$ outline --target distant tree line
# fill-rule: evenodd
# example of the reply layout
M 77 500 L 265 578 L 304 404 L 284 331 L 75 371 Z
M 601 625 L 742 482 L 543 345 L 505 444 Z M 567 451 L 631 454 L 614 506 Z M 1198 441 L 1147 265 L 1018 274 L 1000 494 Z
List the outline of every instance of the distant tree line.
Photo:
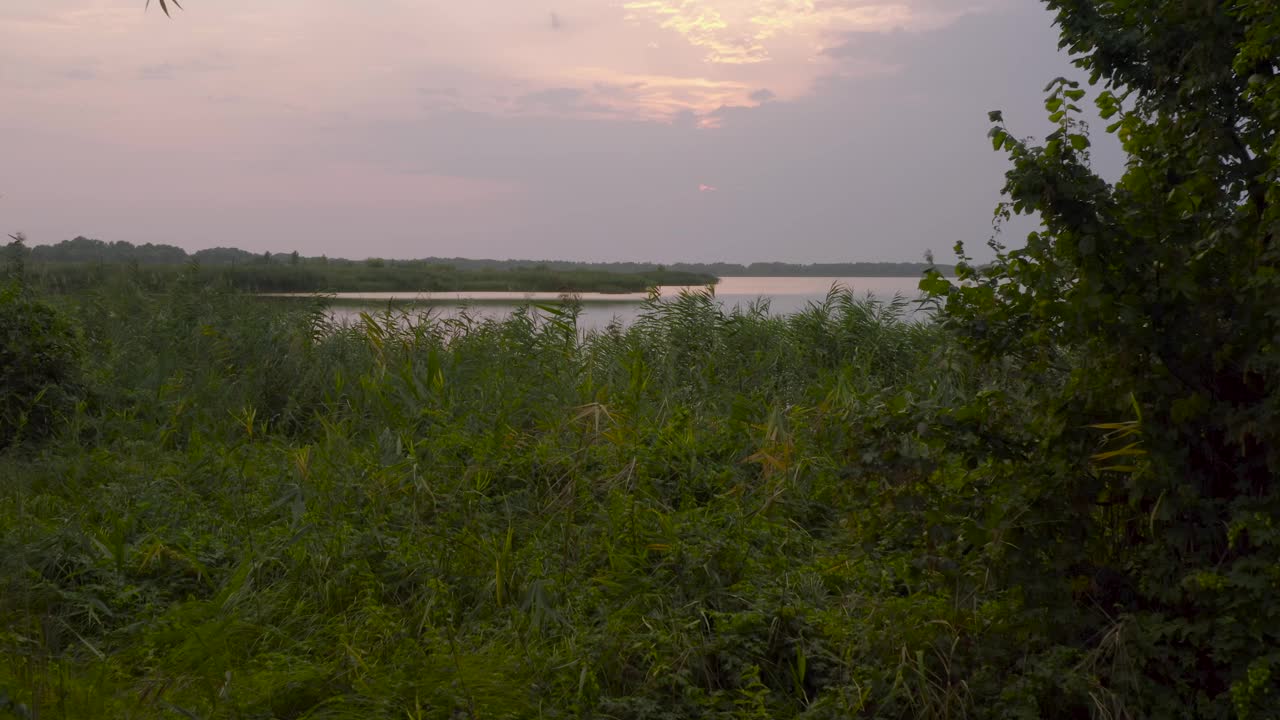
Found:
M 668 266 L 674 270 L 709 273 L 722 277 L 794 277 L 799 276 L 820 277 L 918 277 L 933 267 L 948 275 L 955 269 L 951 266 L 940 266 L 922 262 L 861 262 L 800 264 L 777 262 L 757 262 L 744 265 L 727 263 L 693 264 L 680 263 Z
M 30 283 L 52 293 L 73 293 L 122 282 L 158 292 L 182 280 L 261 293 L 400 292 L 416 293 L 493 291 L 573 293 L 593 292 L 612 293 L 638 293 L 656 286 L 707 286 L 718 281 L 714 276 L 680 272 L 622 273 L 585 270 L 556 271 L 519 268 L 500 270 L 464 270 L 424 264 L 371 266 L 360 263 L 290 265 L 285 263 L 203 265 L 198 263 L 157 265 L 70 262 L 66 263 L 28 263 L 25 272 Z
M 174 246 L 101 241 L 80 237 L 54 245 L 28 248 L 15 240 L 10 249 L 9 265 L 20 269 L 32 283 L 51 292 L 70 293 L 110 284 L 124 278 L 136 286 L 158 290 L 181 278 L 253 292 L 273 293 L 510 291 L 515 292 L 594 292 L 617 293 L 643 292 L 654 286 L 705 286 L 717 282 L 715 275 L 674 270 L 651 265 L 635 272 L 594 269 L 584 264 L 561 264 L 553 269 L 546 264 L 511 262 L 458 267 L 451 263 L 427 260 L 385 260 L 373 257 L 362 261 L 302 257 L 297 251 L 287 254 L 255 254 L 233 248 L 215 248 L 190 254 Z
M 944 274 L 949 274 L 954 270 L 953 266 L 934 265 L 926 262 L 861 262 L 801 264 L 777 262 L 761 262 L 742 264 L 721 262 L 709 263 L 677 263 L 665 264 L 630 262 L 584 262 L 541 260 L 499 260 L 452 258 L 426 258 L 423 262 L 445 264 L 462 269 L 502 269 L 511 267 L 532 265 L 552 270 L 585 269 L 624 273 L 649 272 L 657 270 L 665 270 L 713 275 L 719 277 L 916 277 L 935 267 Z
M 667 265 L 636 262 L 583 262 L 550 260 L 480 259 L 429 257 L 411 260 L 368 258 L 361 260 L 302 256 L 296 251 L 288 254 L 254 253 L 237 248 L 219 247 L 188 253 L 180 247 L 163 244 L 134 244 L 124 241 L 108 242 L 81 236 L 55 244 L 29 248 L 30 261 L 41 263 L 113 263 L 147 265 L 179 265 L 194 262 L 204 265 L 325 265 L 415 268 L 432 268 L 465 271 L 488 270 L 530 270 L 544 272 L 586 271 L 627 274 L 643 274 L 672 272 L 721 277 L 768 276 L 867 277 L 918 277 L 935 265 L 925 262 L 861 262 L 798 264 L 778 262 L 734 263 L 675 263 Z M 955 268 L 947 266 L 935 266 L 946 275 Z
M 178 265 L 194 261 L 204 264 L 250 264 L 256 262 L 266 264 L 271 261 L 271 254 L 255 254 L 240 249 L 220 247 L 202 250 L 190 254 L 183 249 L 172 245 L 147 243 L 138 245 L 125 241 L 105 241 L 78 236 L 52 245 L 39 245 L 28 248 L 29 261 L 40 263 L 91 263 L 155 265 Z

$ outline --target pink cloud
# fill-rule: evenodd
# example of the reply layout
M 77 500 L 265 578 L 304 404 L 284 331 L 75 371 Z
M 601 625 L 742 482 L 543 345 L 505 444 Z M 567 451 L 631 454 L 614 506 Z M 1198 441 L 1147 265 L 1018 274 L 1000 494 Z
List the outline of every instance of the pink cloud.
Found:
M 387 3 L 374 12 L 345 0 L 198 2 L 171 19 L 141 10 L 141 0 L 2 0 L 0 10 L 0 46 L 22 61 L 0 74 L 0 91 L 18 107 L 36 101 L 60 103 L 74 116 L 92 101 L 113 115 L 114 138 L 155 124 L 137 119 L 162 103 L 167 116 L 175 108 L 190 108 L 202 126 L 210 127 L 207 98 L 234 92 L 262 112 L 288 108 L 308 114 L 342 112 L 398 118 L 421 111 L 423 99 L 414 89 L 426 86 L 457 89 L 448 99 L 433 98 L 433 106 L 499 115 L 543 114 L 614 120 L 668 122 L 692 112 L 706 129 L 720 125 L 711 115 L 719 108 L 759 106 L 762 88 L 782 102 L 812 93 L 816 79 L 835 73 L 876 74 L 895 70 L 823 53 L 846 32 L 930 28 L 948 22 L 971 5 L 998 0 L 945 0 L 957 9 L 938 12 L 938 0 L 558 0 L 553 16 L 510 0 L 487 3 Z M 33 68 L 79 67 L 92 60 L 96 76 L 93 89 L 62 87 L 37 79 Z M 579 92 L 578 102 L 533 107 L 507 100 L 559 89 Z M 142 85 L 138 79 L 179 81 L 162 87 Z M 171 122 L 184 137 L 193 134 L 192 124 Z
M 706 184 L 699 184 L 699 192 L 717 192 L 719 188 Z

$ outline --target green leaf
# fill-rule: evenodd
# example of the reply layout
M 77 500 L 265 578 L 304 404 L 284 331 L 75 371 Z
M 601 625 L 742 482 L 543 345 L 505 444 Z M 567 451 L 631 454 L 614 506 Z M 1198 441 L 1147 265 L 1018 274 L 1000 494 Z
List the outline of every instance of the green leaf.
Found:
M 948 293 L 953 288 L 952 284 L 938 273 L 932 272 L 920 281 L 918 287 L 923 292 L 932 295 L 943 295 Z

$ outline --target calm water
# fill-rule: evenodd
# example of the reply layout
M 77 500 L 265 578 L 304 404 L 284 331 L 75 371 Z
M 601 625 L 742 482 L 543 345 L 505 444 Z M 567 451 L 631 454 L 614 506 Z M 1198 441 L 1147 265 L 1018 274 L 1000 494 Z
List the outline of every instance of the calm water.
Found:
M 897 295 L 910 299 L 918 297 L 918 278 L 852 277 L 726 277 L 715 288 L 716 299 L 727 309 L 742 307 L 759 300 L 767 301 L 771 312 L 778 314 L 789 314 L 803 309 L 810 303 L 822 301 L 833 285 L 851 289 L 857 296 L 870 295 L 887 301 Z M 357 321 L 361 312 L 376 313 L 386 309 L 390 301 L 413 303 L 417 307 L 403 308 L 411 312 L 429 312 L 436 317 L 455 317 L 463 307 L 473 316 L 504 317 L 518 307 L 533 302 L 555 302 L 561 297 L 556 293 L 484 292 L 416 294 L 400 292 L 396 293 L 338 293 L 333 296 L 345 302 L 332 308 L 333 317 L 339 321 Z M 584 329 L 601 329 L 616 320 L 626 325 L 635 318 L 646 295 L 642 293 L 623 294 L 582 293 L 577 295 L 584 306 L 578 325 Z M 683 287 L 663 287 L 663 297 L 674 297 Z

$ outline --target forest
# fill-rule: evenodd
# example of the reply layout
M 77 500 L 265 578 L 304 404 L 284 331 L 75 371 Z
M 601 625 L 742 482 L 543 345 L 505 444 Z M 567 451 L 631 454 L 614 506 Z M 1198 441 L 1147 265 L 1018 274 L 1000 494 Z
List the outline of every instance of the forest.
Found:
M 1066 49 L 1089 83 L 1057 78 L 1044 89 L 1050 134 L 1028 139 L 992 111 L 989 141 L 1009 162 L 998 218 L 1035 215 L 1041 227 L 1014 245 L 991 240 L 989 262 L 958 243 L 955 271 L 923 273 L 930 313 L 908 315 L 902 302 L 865 300 L 838 291 L 792 316 L 721 307 L 708 289 L 647 301 L 635 323 L 582 333 L 573 304 L 499 318 L 365 315 L 357 325 L 333 325 L 319 303 L 272 304 L 207 279 L 197 263 L 150 281 L 128 272 L 51 292 L 22 244 L 9 246 L 0 293 L 0 717 L 35 718 L 1198 718 L 1280 718 L 1280 310 L 1280 15 L 1270 0 L 1194 3 L 1181 0 L 1047 1 Z M 1092 101 L 1128 156 L 1123 177 L 1108 183 L 1093 170 L 1082 105 Z

